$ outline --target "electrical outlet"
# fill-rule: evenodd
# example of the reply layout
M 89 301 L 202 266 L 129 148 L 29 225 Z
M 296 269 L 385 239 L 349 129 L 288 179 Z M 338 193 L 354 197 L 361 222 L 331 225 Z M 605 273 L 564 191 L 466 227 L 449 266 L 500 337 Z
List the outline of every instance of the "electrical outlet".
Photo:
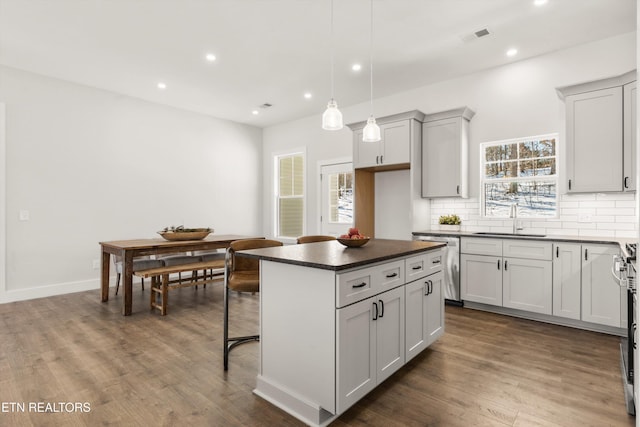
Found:
M 99 269 L 100 265 L 100 263 L 98 259 L 94 259 L 92 262 L 92 268 L 95 270 Z
M 19 220 L 22 221 L 29 221 L 30 217 L 30 214 L 28 210 L 20 210 L 19 213 Z
M 579 214 L 578 217 L 578 222 L 583 223 L 588 223 L 592 222 L 592 218 L 590 214 Z

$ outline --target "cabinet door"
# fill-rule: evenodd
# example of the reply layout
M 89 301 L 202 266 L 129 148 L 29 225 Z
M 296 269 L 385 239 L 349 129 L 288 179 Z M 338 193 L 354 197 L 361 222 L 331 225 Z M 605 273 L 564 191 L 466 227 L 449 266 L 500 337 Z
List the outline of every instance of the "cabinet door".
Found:
M 624 191 L 635 191 L 637 183 L 636 170 L 636 158 L 637 136 L 636 130 L 637 112 L 636 107 L 637 103 L 636 98 L 636 81 L 623 86 L 624 134 L 624 177 L 623 179 Z
M 422 197 L 458 197 L 462 196 L 461 167 L 461 141 L 462 117 L 438 120 L 423 124 L 422 147 Z
M 382 146 L 380 164 L 387 165 L 405 163 L 410 163 L 410 120 L 403 120 L 405 121 L 394 122 L 380 125 L 381 133 L 381 140 Z
M 506 307 L 544 314 L 552 314 L 552 261 L 545 261 L 528 259 L 508 258 L 504 257 L 503 262 L 503 306 Z
M 622 153 L 623 144 L 622 127 L 623 120 L 622 113 L 622 87 L 615 87 L 570 96 L 566 96 L 567 175 L 568 179 L 567 188 L 569 193 L 578 192 L 623 191 Z
M 377 383 L 381 382 L 405 364 L 405 315 L 404 311 L 405 301 L 405 292 L 403 286 L 376 296 L 372 298 L 378 305 L 378 314 L 377 318 L 374 322 L 376 331 L 376 343 Z
M 405 341 L 405 358 L 407 362 L 418 354 L 427 347 L 427 295 L 429 287 L 428 284 L 429 277 L 411 282 L 405 286 Z
M 337 340 L 337 413 L 341 413 L 364 396 L 376 386 L 376 323 L 373 319 L 374 313 L 374 299 L 370 298 L 349 306 L 336 310 Z
M 491 305 L 502 306 L 502 300 L 503 296 L 502 287 L 502 258 L 498 257 L 466 254 L 462 254 L 460 270 L 461 276 L 461 295 L 462 299 Z
M 360 130 L 353 133 L 354 158 L 354 168 L 360 168 L 376 166 L 380 165 L 381 142 L 376 142 L 374 143 L 362 141 L 363 131 Z
M 622 327 L 621 317 L 622 313 L 621 300 L 621 294 L 623 290 L 612 276 L 611 271 L 613 255 L 619 254 L 619 249 L 614 246 L 592 245 L 582 245 L 582 320 L 615 327 Z
M 580 320 L 581 271 L 581 244 L 557 243 L 555 245 L 553 263 L 553 315 L 578 320 Z
M 427 325 L 426 329 L 427 333 L 426 345 L 428 346 L 437 340 L 444 332 L 444 300 L 443 296 L 444 274 L 442 271 L 426 278 L 431 282 L 428 285 L 426 300 L 427 298 L 426 308 L 427 312 L 426 315 Z

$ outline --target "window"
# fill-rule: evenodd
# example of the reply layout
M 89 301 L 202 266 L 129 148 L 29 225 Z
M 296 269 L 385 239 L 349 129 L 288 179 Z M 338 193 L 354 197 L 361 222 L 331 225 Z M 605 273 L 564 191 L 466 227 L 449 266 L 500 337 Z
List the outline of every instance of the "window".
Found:
M 296 238 L 303 234 L 304 226 L 304 158 L 302 153 L 297 153 L 281 156 L 276 156 L 276 206 L 277 212 L 276 235 L 279 237 L 285 237 Z
M 511 140 L 481 144 L 481 189 L 483 216 L 508 219 L 511 206 L 517 202 L 518 216 L 524 218 L 547 218 L 557 216 L 557 152 L 558 134 L 521 138 Z
M 329 207 L 329 222 L 335 223 L 348 224 L 353 223 L 353 172 L 343 172 L 341 173 L 333 173 L 328 175 Z

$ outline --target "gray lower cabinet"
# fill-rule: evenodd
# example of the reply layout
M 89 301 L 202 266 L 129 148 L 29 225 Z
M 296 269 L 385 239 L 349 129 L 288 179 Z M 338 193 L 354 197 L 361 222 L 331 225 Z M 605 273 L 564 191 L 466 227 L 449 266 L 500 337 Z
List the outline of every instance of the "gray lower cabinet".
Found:
M 622 302 L 627 291 L 620 287 L 611 275 L 612 256 L 620 253 L 616 246 L 600 245 L 582 245 L 581 261 L 582 265 L 582 310 L 581 319 L 584 321 L 616 327 L 623 327 L 623 306 Z
M 551 243 L 513 239 L 469 238 L 461 238 L 461 295 L 464 300 L 546 314 L 552 314 L 552 282 Z
M 553 315 L 570 319 L 581 320 L 581 272 L 582 268 L 581 253 L 582 248 L 581 244 L 571 243 L 554 243 L 553 273 Z
M 502 306 L 502 273 L 501 269 L 502 257 L 468 254 L 461 254 L 461 261 L 460 270 L 461 296 L 463 300 L 498 306 Z
M 406 330 L 405 339 L 405 353 L 406 363 L 431 344 L 444 333 L 444 298 L 442 297 L 444 273 L 440 271 L 424 278 L 408 283 L 405 287 L 405 326 Z
M 385 379 L 404 365 L 405 361 L 405 322 L 405 292 L 404 287 L 399 287 L 337 310 L 337 356 L 337 413 L 341 413 L 363 397 Z
M 461 298 L 466 301 L 548 315 L 619 328 L 626 328 L 626 290 L 620 287 L 611 275 L 612 257 L 620 253 L 617 245 L 532 241 L 528 240 L 461 237 Z
M 583 244 L 558 242 L 554 244 L 553 305 L 553 315 L 566 318 L 619 328 L 625 326 L 625 297 L 626 291 L 619 286 L 611 274 L 612 256 L 620 253 L 618 247 L 613 245 Z
M 549 261 L 530 259 L 508 258 L 503 258 L 503 286 L 503 306 L 505 307 L 545 314 L 552 314 L 552 263 Z

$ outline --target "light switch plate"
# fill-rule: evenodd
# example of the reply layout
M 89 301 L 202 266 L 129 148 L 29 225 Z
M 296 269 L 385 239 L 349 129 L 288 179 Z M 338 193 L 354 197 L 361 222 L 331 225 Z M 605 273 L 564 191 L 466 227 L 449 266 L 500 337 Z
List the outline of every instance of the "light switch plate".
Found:
M 27 210 L 20 210 L 19 213 L 19 220 L 22 221 L 29 221 L 30 217 L 29 211 Z

